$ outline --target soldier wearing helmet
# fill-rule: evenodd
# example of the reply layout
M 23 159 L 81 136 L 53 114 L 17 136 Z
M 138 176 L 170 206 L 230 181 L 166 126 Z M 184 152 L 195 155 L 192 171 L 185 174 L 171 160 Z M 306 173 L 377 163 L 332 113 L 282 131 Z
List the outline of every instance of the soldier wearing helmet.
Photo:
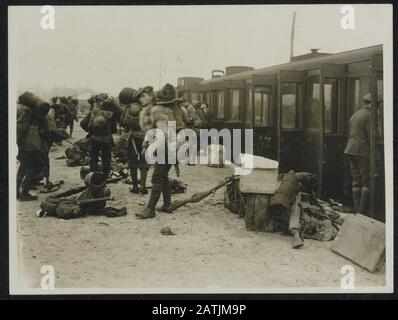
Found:
M 145 134 L 143 130 L 140 128 L 139 117 L 142 107 L 137 101 L 144 90 L 140 89 L 138 90 L 139 94 L 137 97 L 137 91 L 131 88 L 124 88 L 119 95 L 119 100 L 124 106 L 120 121 L 121 126 L 126 130 L 128 142 L 128 152 L 129 164 L 132 182 L 133 187 L 129 189 L 133 193 L 147 194 L 146 183 L 147 174 L 149 167 L 142 152 Z M 138 169 L 140 172 L 140 187 L 138 187 Z

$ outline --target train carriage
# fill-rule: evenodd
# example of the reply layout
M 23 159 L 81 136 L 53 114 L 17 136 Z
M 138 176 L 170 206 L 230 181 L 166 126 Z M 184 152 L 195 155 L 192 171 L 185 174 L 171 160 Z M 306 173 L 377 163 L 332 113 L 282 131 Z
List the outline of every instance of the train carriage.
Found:
M 383 132 L 383 45 L 369 47 L 333 54 L 321 53 L 314 49 L 308 54 L 292 57 L 289 63 L 258 69 L 239 66 L 227 67 L 224 75 L 218 70 L 213 71 L 212 78 L 208 80 L 197 78 L 180 78 L 177 89 L 185 94 L 190 102 L 195 96 L 209 104 L 212 115 L 211 127 L 219 129 L 250 128 L 254 130 L 253 153 L 277 160 L 281 173 L 289 170 L 313 172 L 318 175 L 318 196 L 325 198 L 332 198 L 347 202 L 351 197 L 351 185 L 348 162 L 344 155 L 344 150 L 348 137 L 348 127 L 350 116 L 361 107 L 361 98 L 367 93 L 372 93 L 371 111 L 370 172 L 371 183 L 370 216 L 384 221 L 384 155 Z M 196 79 L 188 82 L 184 79 Z

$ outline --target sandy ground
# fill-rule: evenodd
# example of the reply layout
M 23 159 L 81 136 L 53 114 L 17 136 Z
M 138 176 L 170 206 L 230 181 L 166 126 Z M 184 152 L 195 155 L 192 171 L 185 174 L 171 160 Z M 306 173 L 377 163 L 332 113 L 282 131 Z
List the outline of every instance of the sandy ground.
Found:
M 218 290 L 236 288 L 247 290 L 251 288 L 300 287 L 331 287 L 340 288 L 341 267 L 352 263 L 329 250 L 332 243 L 306 240 L 303 248 L 297 250 L 291 249 L 291 237 L 282 234 L 247 232 L 243 221 L 223 207 L 223 188 L 213 196 L 195 204 L 191 204 L 179 209 L 173 214 L 158 213 L 154 219 L 140 220 L 135 217 L 136 212 L 143 209 L 149 195 L 143 196 L 129 193 L 127 184 L 120 183 L 108 185 L 116 199 L 111 205 L 115 207 L 127 206 L 128 215 L 120 218 L 112 218 L 93 216 L 68 221 L 55 218 L 38 218 L 35 213 L 39 208 L 40 201 L 47 195 L 41 194 L 38 201 L 17 203 L 18 210 L 19 272 L 20 285 L 36 288 L 40 288 L 41 266 L 50 264 L 54 267 L 56 276 L 55 287 L 63 288 L 209 288 Z M 228 168 L 217 169 L 204 166 L 181 166 L 182 178 L 188 185 L 187 194 L 174 195 L 173 199 L 181 199 L 215 185 L 231 172 Z M 62 155 L 68 144 L 64 142 L 63 146 L 56 146 L 51 153 L 51 180 L 66 180 L 62 190 L 82 184 L 78 168 L 68 168 L 63 160 L 53 159 Z M 355 265 L 355 283 L 357 287 L 385 285 L 385 270 L 372 274 Z M 163 226 L 169 226 L 176 235 L 167 237 L 159 232 Z M 84 136 L 80 128 L 75 128 L 75 139 Z M 176 176 L 172 168 L 171 176 Z

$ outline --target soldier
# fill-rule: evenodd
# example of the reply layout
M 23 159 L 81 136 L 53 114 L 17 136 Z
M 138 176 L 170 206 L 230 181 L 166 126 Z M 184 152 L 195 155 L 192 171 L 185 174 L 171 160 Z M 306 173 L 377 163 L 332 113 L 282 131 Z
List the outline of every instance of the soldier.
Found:
M 93 172 L 98 171 L 99 167 L 98 166 L 99 155 L 101 155 L 103 166 L 103 174 L 109 175 L 111 168 L 111 164 L 113 140 L 113 134 L 117 132 L 117 114 L 109 109 L 107 104 L 104 104 L 105 101 L 101 97 L 97 97 L 93 102 L 93 108 L 80 123 L 82 129 L 89 133 L 88 136 L 90 140 L 91 147 L 90 158 L 90 171 Z
M 49 119 L 46 117 L 50 109 L 50 105 L 30 92 L 26 92 L 18 98 L 19 104 L 17 110 L 17 138 L 18 152 L 17 159 L 21 162 L 17 172 L 17 198 L 21 201 L 29 201 L 36 200 L 37 196 L 31 195 L 29 192 L 30 188 L 39 180 L 46 176 L 48 185 L 49 169 L 48 153 L 51 145 L 51 132 L 49 126 Z
M 188 118 L 193 120 L 193 128 L 198 132 L 203 125 L 205 121 L 205 116 L 204 118 L 203 110 L 200 108 L 201 104 L 198 100 L 194 100 L 189 106 L 187 110 L 188 112 Z
M 74 121 L 78 121 L 77 114 L 77 110 L 78 100 L 76 99 L 72 99 L 72 97 L 70 96 L 66 98 L 65 97 L 61 98 L 61 102 L 65 104 L 68 107 L 69 111 L 68 113 L 70 114 L 68 118 L 69 123 L 68 124 L 70 131 L 69 136 L 72 137 L 72 135 L 74 127 Z
M 147 194 L 146 183 L 147 173 L 149 169 L 149 166 L 146 161 L 145 157 L 142 152 L 145 135 L 144 131 L 141 129 L 139 121 L 139 115 L 143 108 L 137 101 L 145 92 L 147 93 L 153 91 L 152 87 L 146 87 L 138 90 L 138 94 L 133 88 L 124 88 L 119 95 L 119 101 L 125 105 L 120 121 L 121 126 L 128 131 L 128 142 L 129 140 L 128 154 L 132 183 L 133 187 L 129 189 L 133 193 Z M 138 186 L 138 168 L 140 171 L 140 189 Z
M 51 100 L 53 100 L 53 105 L 50 107 L 54 109 L 55 113 L 54 115 L 57 127 L 63 129 L 65 129 L 72 124 L 72 132 L 73 130 L 73 126 L 74 116 L 69 106 L 66 104 L 67 100 L 65 97 L 55 97 Z
M 184 128 L 185 126 L 184 120 L 185 118 L 176 98 L 176 93 L 174 87 L 170 84 L 166 84 L 161 90 L 156 93 L 156 106 L 146 106 L 140 114 L 140 123 L 145 132 L 150 129 L 157 128 L 163 131 L 167 142 L 168 121 L 176 121 L 177 130 Z M 137 217 L 142 219 L 155 217 L 156 213 L 155 211 L 156 205 L 162 193 L 163 195 L 163 207 L 158 210 L 169 213 L 172 213 L 171 202 L 171 194 L 168 175 L 171 166 L 168 162 L 166 157 L 164 164 L 156 162 L 152 176 L 152 189 L 149 201 L 146 207 L 143 211 L 136 214 Z M 140 102 L 143 103 L 150 99 L 145 95 L 140 96 Z M 144 147 L 143 154 L 147 146 L 147 143 Z M 167 149 L 165 153 L 167 155 Z
M 201 106 L 200 107 L 203 113 L 204 120 L 204 124 L 203 126 L 204 128 L 208 128 L 210 127 L 211 115 L 210 109 L 207 103 L 205 102 L 201 102 Z
M 370 159 L 370 140 L 371 100 L 371 94 L 366 94 L 363 98 L 363 104 L 362 108 L 354 113 L 351 117 L 349 123 L 349 138 L 344 153 L 348 155 L 352 180 L 352 189 L 354 208 L 355 212 L 358 212 L 364 214 L 368 213 L 370 191 L 369 186 L 370 174 L 369 170 L 370 166 L 369 157 Z

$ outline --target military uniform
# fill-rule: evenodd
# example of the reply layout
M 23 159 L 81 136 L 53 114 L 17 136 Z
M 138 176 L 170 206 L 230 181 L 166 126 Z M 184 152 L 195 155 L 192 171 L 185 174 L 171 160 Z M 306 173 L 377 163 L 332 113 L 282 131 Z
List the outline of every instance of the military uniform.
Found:
M 93 172 L 98 171 L 99 167 L 98 166 L 99 156 L 101 155 L 103 166 L 103 174 L 109 175 L 111 168 L 111 164 L 113 140 L 112 134 L 117 133 L 117 117 L 115 113 L 111 111 L 105 110 L 103 106 L 101 105 L 93 108 L 80 123 L 82 129 L 89 133 L 88 137 L 90 138 L 91 149 L 90 156 L 90 171 Z
M 131 177 L 133 186 L 130 190 L 131 192 L 136 193 L 140 192 L 143 194 L 147 194 L 148 192 L 146 188 L 146 179 L 149 166 L 146 161 L 145 157 L 142 153 L 145 134 L 141 128 L 139 122 L 139 116 L 143 106 L 134 101 L 137 99 L 135 90 L 130 88 L 124 88 L 119 95 L 119 99 L 121 103 L 126 104 L 125 108 L 122 114 L 120 122 L 122 127 L 128 130 L 128 142 L 129 140 L 128 154 Z M 140 171 L 140 188 L 138 188 L 138 168 Z
M 150 129 L 155 128 L 162 130 L 167 140 L 168 129 L 167 125 L 168 121 L 175 121 L 176 123 L 177 131 L 185 127 L 185 116 L 176 99 L 176 93 L 174 87 L 167 83 L 160 91 L 156 93 L 156 105 L 151 107 L 145 107 L 140 115 L 140 122 L 145 132 Z M 163 206 L 160 211 L 171 213 L 171 193 L 168 174 L 172 165 L 168 163 L 166 155 L 165 163 L 155 163 L 154 170 L 152 177 L 152 189 L 149 201 L 145 209 L 141 212 L 135 215 L 139 218 L 152 218 L 156 215 L 155 208 L 160 196 L 163 195 Z M 167 145 L 165 154 L 167 155 Z
M 50 108 L 49 104 L 40 99 L 37 103 L 29 107 L 25 105 L 19 104 L 17 108 L 17 138 L 18 152 L 17 159 L 21 162 L 17 172 L 17 198 L 22 201 L 36 200 L 38 196 L 32 196 L 29 191 L 36 181 L 49 176 L 49 164 L 48 157 L 50 138 L 50 132 L 46 116 Z
M 369 187 L 370 177 L 369 170 L 370 164 L 369 160 L 370 154 L 370 121 L 371 119 L 370 104 L 371 97 L 369 93 L 362 99 L 369 104 L 366 104 L 359 110 L 354 113 L 350 119 L 349 125 L 350 129 L 349 134 L 349 138 L 344 152 L 349 158 L 350 169 L 352 178 L 352 188 L 354 207 L 355 211 L 361 213 L 365 214 L 368 212 L 370 191 Z

